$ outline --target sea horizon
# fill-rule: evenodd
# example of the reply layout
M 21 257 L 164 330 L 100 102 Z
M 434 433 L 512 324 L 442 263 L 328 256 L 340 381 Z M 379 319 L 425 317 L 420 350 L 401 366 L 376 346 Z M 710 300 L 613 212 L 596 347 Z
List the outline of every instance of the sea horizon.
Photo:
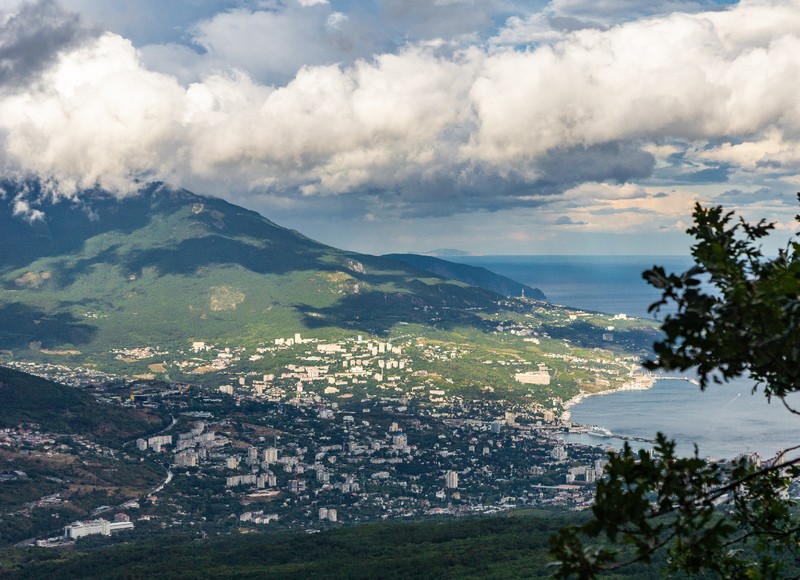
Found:
M 642 273 L 658 264 L 670 271 L 686 271 L 693 263 L 691 256 L 648 255 L 563 255 L 508 256 L 460 256 L 452 258 L 454 262 L 483 267 L 491 271 L 540 290 L 545 294 L 549 302 L 564 306 L 615 315 L 623 313 L 629 316 L 652 319 L 653 315 L 648 312 L 649 306 L 660 298 L 660 291 L 649 286 L 642 277 Z

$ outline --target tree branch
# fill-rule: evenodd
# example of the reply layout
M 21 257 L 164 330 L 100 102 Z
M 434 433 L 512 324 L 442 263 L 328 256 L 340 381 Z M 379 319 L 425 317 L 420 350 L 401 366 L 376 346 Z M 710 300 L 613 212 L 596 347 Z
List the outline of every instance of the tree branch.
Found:
M 643 553 L 632 559 L 620 562 L 610 565 L 600 565 L 598 569 L 605 571 L 611 571 L 623 568 L 624 567 L 647 559 L 657 551 L 662 548 L 676 536 L 678 532 L 675 530 L 669 534 L 655 545 L 650 547 L 647 552 Z
M 726 493 L 735 489 L 747 482 L 761 477 L 774 471 L 778 471 L 790 466 L 800 464 L 800 457 L 778 464 L 773 465 L 751 473 L 741 479 L 733 481 L 721 487 L 710 491 L 700 497 L 708 501 L 712 501 L 720 497 Z M 784 453 L 798 449 L 800 446 L 794 446 L 784 451 Z
M 785 399 L 785 395 L 779 397 L 784 407 L 792 413 L 798 415 L 800 415 L 800 410 L 795 409 L 791 407 Z

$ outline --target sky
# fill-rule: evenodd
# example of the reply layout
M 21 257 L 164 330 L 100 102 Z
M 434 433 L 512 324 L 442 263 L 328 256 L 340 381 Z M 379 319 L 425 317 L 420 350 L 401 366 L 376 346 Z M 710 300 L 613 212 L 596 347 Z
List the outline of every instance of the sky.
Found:
M 795 233 L 800 165 L 800 0 L 685 1 L 681 0 L 139 0 L 0 0 L 0 170 L 7 177 L 38 180 L 47 185 L 39 196 L 23 191 L 12 201 L 20 220 L 47 219 L 47 205 L 80 200 L 83 191 L 100 186 L 123 198 L 145 181 L 162 181 L 202 194 L 222 197 L 323 242 L 346 249 L 376 254 L 450 248 L 475 254 L 678 254 L 687 252 L 693 204 L 722 205 L 750 219 L 776 221 L 776 245 Z

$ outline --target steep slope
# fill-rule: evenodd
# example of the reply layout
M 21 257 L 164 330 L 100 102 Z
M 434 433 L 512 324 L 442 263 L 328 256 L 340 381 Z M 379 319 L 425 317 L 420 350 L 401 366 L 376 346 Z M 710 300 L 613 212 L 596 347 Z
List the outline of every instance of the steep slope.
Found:
M 43 349 L 59 353 L 96 352 L 137 345 L 185 344 L 192 339 L 256 341 L 308 330 L 323 335 L 349 328 L 380 335 L 401 322 L 435 324 L 441 327 L 483 324 L 473 308 L 492 308 L 499 295 L 438 277 L 393 260 L 341 251 L 324 245 L 275 224 L 256 213 L 214 198 L 208 198 L 158 184 L 143 188 L 139 194 L 119 201 L 100 191 L 86 193 L 81 204 L 61 203 L 44 207 L 45 219 L 29 223 L 13 215 L 14 185 L 6 184 L 7 195 L 0 202 L 0 349 Z
M 37 424 L 42 431 L 53 433 L 66 433 L 83 435 L 108 444 L 118 444 L 136 437 L 156 431 L 163 425 L 163 417 L 137 409 L 126 408 L 98 402 L 90 395 L 76 388 L 66 386 L 10 368 L 0 366 L 0 428 L 14 428 L 21 424 Z
M 546 300 L 546 297 L 542 291 L 490 271 L 485 268 L 452 262 L 437 257 L 414 254 L 387 254 L 382 257 L 400 261 L 420 270 L 426 271 L 441 277 L 459 281 L 506 296 L 524 296 L 531 299 L 540 300 Z

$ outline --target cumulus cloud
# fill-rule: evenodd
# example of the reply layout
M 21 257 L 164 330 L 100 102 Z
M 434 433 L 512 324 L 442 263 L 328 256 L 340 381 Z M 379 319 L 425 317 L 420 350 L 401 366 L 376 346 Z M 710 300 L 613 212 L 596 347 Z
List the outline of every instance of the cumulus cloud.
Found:
M 104 35 L 76 49 L 59 55 L 56 64 L 42 73 L 39 81 L 20 90 L 6 90 L 0 101 L 0 129 L 3 133 L 3 152 L 7 172 L 36 175 L 46 180 L 57 180 L 67 193 L 98 184 L 124 193 L 134 187 L 132 179 L 163 175 L 176 163 L 181 145 L 178 141 L 180 122 L 174 115 L 180 108 L 184 93 L 174 80 L 139 68 L 131 43 L 117 36 Z
M 466 152 L 471 156 L 500 164 L 534 158 L 556 147 L 584 146 L 615 141 L 646 142 L 671 137 L 688 141 L 750 137 L 779 125 L 781 133 L 796 135 L 800 126 L 793 82 L 800 66 L 792 56 L 800 47 L 800 3 L 792 6 L 746 6 L 727 12 L 696 15 L 678 14 L 626 24 L 607 31 L 585 30 L 572 34 L 568 40 L 527 53 L 507 52 L 488 59 L 482 76 L 477 79 L 471 93 L 481 124 Z M 758 26 L 748 25 L 752 20 L 761 21 Z
M 581 225 L 580 232 L 645 233 L 649 231 L 657 231 L 663 224 L 670 224 L 671 228 L 680 220 L 690 214 L 695 203 L 701 200 L 701 196 L 696 192 L 684 189 L 674 189 L 668 193 L 651 188 L 630 183 L 617 185 L 613 184 L 590 184 L 586 183 L 569 189 L 559 196 L 550 196 L 542 206 L 536 210 L 540 220 L 547 225 L 564 226 Z
M 264 195 L 277 204 L 326 196 L 376 216 L 388 210 L 408 215 L 433 215 L 549 204 L 554 199 L 575 201 L 586 183 L 615 194 L 598 201 L 604 211 L 633 212 L 634 206 L 662 214 L 674 196 L 662 200 L 648 192 L 635 201 L 630 191 L 655 175 L 685 182 L 720 182 L 732 172 L 787 174 L 800 164 L 800 104 L 796 97 L 800 75 L 800 2 L 753 0 L 726 10 L 680 12 L 642 18 L 614 26 L 587 27 L 576 21 L 561 21 L 559 35 L 543 40 L 554 16 L 535 30 L 516 25 L 515 49 L 478 41 L 443 52 L 435 42 L 407 42 L 402 49 L 339 63 L 330 60 L 348 52 L 358 13 L 339 14 L 326 2 L 294 2 L 276 7 L 233 8 L 197 23 L 191 37 L 207 51 L 204 55 L 166 45 L 141 51 L 122 35 L 85 33 L 73 16 L 57 11 L 49 1 L 31 5 L 2 20 L 9 29 L 7 73 L 0 95 L 0 158 L 7 173 L 57 182 L 65 194 L 97 185 L 126 194 L 138 180 L 161 179 L 206 192 Z M 453 12 L 453 35 L 482 23 L 491 10 L 468 16 L 469 2 L 426 2 L 427 10 Z M 153 54 L 168 55 L 194 74 L 157 72 L 147 65 Z M 426 28 L 404 1 L 384 5 L 422 31 Z M 60 31 L 39 53 L 31 48 L 44 30 Z M 570 213 L 573 221 L 598 221 Z M 266 82 L 279 76 L 286 82 Z
M 690 151 L 691 157 L 701 162 L 708 162 L 734 165 L 744 171 L 763 171 L 779 172 L 783 170 L 794 171 L 800 164 L 800 144 L 792 134 L 786 134 L 785 127 L 780 129 L 776 126 L 769 128 L 753 139 L 739 142 L 728 142 L 713 148 L 703 148 Z

